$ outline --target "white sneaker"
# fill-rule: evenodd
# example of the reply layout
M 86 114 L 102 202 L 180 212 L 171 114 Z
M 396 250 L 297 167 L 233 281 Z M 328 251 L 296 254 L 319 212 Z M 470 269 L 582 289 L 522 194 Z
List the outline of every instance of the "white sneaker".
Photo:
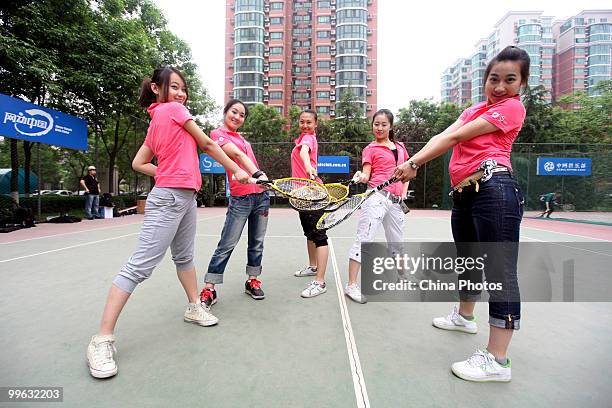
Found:
M 316 267 L 308 266 L 307 266 L 302 269 L 298 271 L 294 272 L 294 276 L 297 277 L 315 276 L 317 274 L 317 270 Z
M 363 304 L 367 302 L 366 296 L 362 294 L 359 285 L 355 283 L 350 285 L 349 284 L 345 285 L 344 291 L 345 295 L 351 299 L 352 300 L 358 303 Z
M 478 328 L 475 320 L 468 320 L 459 314 L 456 305 L 448 316 L 435 318 L 432 321 L 433 326 L 442 329 L 446 330 L 459 331 L 473 334 L 477 333 Z
M 477 350 L 471 357 L 464 361 L 453 363 L 451 369 L 456 376 L 465 380 L 479 382 L 507 382 L 511 381 L 511 362 L 509 358 L 506 365 L 502 365 L 497 362 L 492 354 L 487 351 Z
M 115 340 L 114 335 L 94 335 L 89 344 L 87 350 L 87 360 L 91 375 L 96 378 L 106 378 L 111 377 L 117 374 L 118 370 L 116 362 L 114 358 L 116 353 Z
M 301 296 L 305 298 L 309 298 L 317 296 L 326 292 L 327 290 L 326 285 L 323 281 L 322 283 L 315 280 L 316 281 L 312 281 L 301 293 Z
M 184 315 L 184 320 L 185 322 L 197 324 L 201 326 L 210 326 L 214 325 L 218 323 L 219 319 L 212 314 L 209 307 L 207 307 L 201 303 L 194 304 L 189 304 L 186 311 Z

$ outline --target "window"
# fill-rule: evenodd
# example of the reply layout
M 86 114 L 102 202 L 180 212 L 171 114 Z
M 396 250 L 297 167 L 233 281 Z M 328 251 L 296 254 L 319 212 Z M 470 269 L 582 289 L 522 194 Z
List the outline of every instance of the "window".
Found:
M 282 70 L 283 66 L 283 64 L 284 63 L 276 61 L 278 62 L 269 62 L 270 70 Z
M 574 75 L 584 75 L 585 71 L 585 70 L 581 68 L 579 69 L 574 69 Z
M 283 53 L 283 47 L 270 47 L 270 55 L 279 55 Z
M 273 40 L 282 40 L 283 38 L 283 32 L 270 32 L 270 39 Z
M 329 99 L 330 95 L 330 92 L 328 91 L 317 91 L 317 98 L 320 99 Z
M 275 108 L 277 112 L 282 115 L 283 113 L 283 107 L 281 106 L 274 106 L 274 110 Z
M 257 13 L 242 13 L 244 14 L 239 14 L 235 16 L 235 23 L 236 27 L 253 26 L 262 26 L 264 21 L 264 15 Z
M 317 53 L 320 54 L 329 54 L 330 52 L 330 46 L 317 46 Z
M 331 19 L 330 16 L 320 16 L 317 18 L 317 22 L 320 24 L 329 24 L 331 23 Z
M 241 28 L 235 31 L 235 36 L 236 42 L 245 41 L 256 41 L 263 42 L 264 38 L 264 33 L 263 29 L 259 28 Z
M 317 83 L 329 83 L 330 81 L 330 77 L 328 76 L 317 76 Z
M 283 3 L 281 2 L 274 2 L 270 3 L 270 8 L 273 10 L 282 10 L 283 8 Z
M 325 38 L 329 38 L 330 36 L 330 31 L 317 31 L 317 38 L 321 39 Z
M 279 76 L 275 76 L 273 77 L 269 77 L 269 83 L 272 84 L 282 84 L 283 82 L 283 77 Z
M 270 24 L 273 25 L 279 25 L 283 24 L 283 18 L 281 17 L 271 17 L 270 20 Z
M 575 64 L 583 65 L 585 62 L 585 58 L 575 58 Z
M 263 44 L 257 43 L 251 42 L 253 43 L 239 43 L 235 45 L 234 52 L 236 57 L 245 56 L 262 56 L 264 49 Z
M 282 99 L 283 95 L 283 93 L 279 91 L 273 91 L 269 93 L 269 98 L 272 100 L 277 100 Z
M 316 108 L 316 112 L 319 114 L 329 114 L 329 107 L 327 106 L 317 106 Z
M 317 8 L 322 9 L 329 9 L 330 7 L 330 1 L 317 1 Z
M 330 67 L 330 61 L 317 61 L 317 68 L 320 69 L 329 69 Z

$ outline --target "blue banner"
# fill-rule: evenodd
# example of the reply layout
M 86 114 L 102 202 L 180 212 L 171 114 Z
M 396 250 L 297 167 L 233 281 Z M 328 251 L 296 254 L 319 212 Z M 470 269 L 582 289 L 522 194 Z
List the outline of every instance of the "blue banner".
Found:
M 59 146 L 81 150 L 87 150 L 88 135 L 87 122 L 80 118 L 2 94 L 0 94 L 0 136 Z
M 319 156 L 317 166 L 317 173 L 342 173 L 349 174 L 349 156 Z
M 542 157 L 537 157 L 537 175 L 546 176 L 591 176 L 592 159 L 588 158 L 564 158 Z
M 225 173 L 224 167 L 210 156 L 202 152 L 199 157 L 200 165 L 200 172 L 203 174 L 221 174 Z

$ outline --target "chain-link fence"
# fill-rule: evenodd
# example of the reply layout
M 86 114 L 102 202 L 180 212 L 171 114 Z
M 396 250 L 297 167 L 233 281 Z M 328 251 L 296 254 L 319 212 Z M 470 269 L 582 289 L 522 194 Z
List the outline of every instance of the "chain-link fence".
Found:
M 562 195 L 559 203 L 577 211 L 612 211 L 612 144 L 520 144 L 513 144 L 512 160 L 514 172 L 522 188 L 526 198 L 526 209 L 539 209 L 540 205 L 539 197 L 547 192 L 561 191 Z M 423 208 L 451 208 L 448 164 L 451 155 L 448 153 L 422 166 L 416 179 L 411 182 L 410 189 L 415 191 L 414 207 Z M 294 145 L 291 141 L 281 143 L 253 143 L 252 147 L 260 165 L 271 178 L 286 177 L 291 175 L 290 155 Z M 537 176 L 537 161 L 538 157 L 581 158 L 592 158 L 592 172 L 590 176 Z M 348 178 L 355 171 L 361 168 L 361 152 L 370 141 L 349 143 L 339 142 L 319 142 L 319 156 L 338 155 L 350 156 L 350 174 L 322 174 L 325 182 Z M 411 156 L 423 147 L 425 143 L 406 143 L 407 150 Z

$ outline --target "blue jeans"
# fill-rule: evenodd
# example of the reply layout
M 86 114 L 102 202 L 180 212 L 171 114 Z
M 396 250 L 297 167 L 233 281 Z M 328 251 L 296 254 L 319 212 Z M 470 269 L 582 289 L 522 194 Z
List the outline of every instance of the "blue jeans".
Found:
M 223 283 L 223 274 L 230 257 L 241 236 L 245 225 L 248 220 L 248 240 L 246 274 L 250 276 L 259 276 L 262 269 L 261 265 L 263 254 L 264 240 L 267 227 L 270 201 L 267 191 L 240 196 L 230 196 L 225 222 L 219 243 L 210 261 L 205 278 L 206 283 L 218 284 Z
M 489 291 L 489 324 L 502 328 L 519 330 L 520 324 L 520 294 L 517 277 L 518 246 L 520 227 L 524 209 L 524 197 L 515 178 L 509 173 L 494 173 L 491 179 L 480 184 L 478 193 L 473 186 L 465 187 L 462 192 L 453 192 L 453 206 L 451 218 L 452 233 L 457 247 L 458 256 L 464 256 L 478 244 L 460 244 L 464 243 L 506 243 L 501 245 L 483 244 L 489 249 L 493 247 L 497 255 L 489 255 L 484 270 L 487 283 L 501 283 L 501 291 Z M 460 290 L 459 295 L 462 301 L 474 301 L 480 296 L 480 290 Z M 479 282 L 483 277 L 473 273 L 469 276 L 461 275 L 460 279 L 468 279 Z
M 99 194 L 85 194 L 85 214 L 86 218 L 99 217 Z

